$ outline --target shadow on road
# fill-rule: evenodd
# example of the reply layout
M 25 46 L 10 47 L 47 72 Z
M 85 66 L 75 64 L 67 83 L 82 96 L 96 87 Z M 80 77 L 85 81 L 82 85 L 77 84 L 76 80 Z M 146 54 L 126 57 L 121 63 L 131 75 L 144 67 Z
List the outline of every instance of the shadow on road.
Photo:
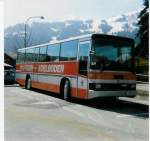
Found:
M 144 104 L 138 103 L 135 102 L 122 100 L 118 99 L 104 98 L 100 98 L 89 100 L 83 100 L 72 98 L 70 102 L 70 104 L 78 104 L 102 110 L 114 112 L 118 113 L 123 114 L 134 116 L 140 118 L 149 118 L 149 106 Z M 60 99 L 61 98 L 59 94 L 52 93 L 45 91 L 36 89 L 32 89 L 32 91 L 34 91 L 38 93 L 46 95 L 55 97 Z M 9 87 L 18 87 L 18 85 L 9 85 Z M 7 85 L 6 87 L 8 87 Z
M 135 116 L 141 118 L 149 118 L 149 106 L 144 104 L 132 102 L 130 101 L 126 101 L 118 99 L 114 100 L 113 98 L 112 100 L 108 98 L 109 99 L 105 98 L 97 98 L 99 99 L 88 100 L 90 101 L 85 101 L 75 100 L 75 104 L 76 103 L 88 106 L 94 108 L 104 110 L 110 111 L 122 114 L 130 115 Z
M 76 104 L 78 104 L 86 106 L 97 109 L 110 111 L 122 114 L 130 115 L 135 116 L 141 118 L 149 118 L 149 106 L 144 104 L 137 103 L 129 101 L 126 101 L 118 99 L 104 98 L 100 98 L 89 100 L 83 100 L 72 98 L 70 102 Z M 46 91 L 34 89 L 31 90 L 47 95 L 52 96 L 58 98 L 60 98 L 60 95 L 58 94 L 51 93 Z

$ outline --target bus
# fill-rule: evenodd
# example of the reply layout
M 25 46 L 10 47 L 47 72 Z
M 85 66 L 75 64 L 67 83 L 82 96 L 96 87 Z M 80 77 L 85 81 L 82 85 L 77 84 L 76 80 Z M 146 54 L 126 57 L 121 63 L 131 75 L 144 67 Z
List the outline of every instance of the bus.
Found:
M 132 97 L 136 96 L 136 80 L 134 60 L 134 40 L 129 38 L 115 36 L 111 35 L 97 34 L 88 35 L 57 41 L 53 41 L 49 43 L 23 48 L 18 50 L 16 69 L 16 79 L 19 85 L 23 86 L 27 89 L 30 89 L 31 87 L 56 93 L 62 96 L 65 100 L 69 100 L 72 97 L 82 99 L 91 99 L 101 97 Z

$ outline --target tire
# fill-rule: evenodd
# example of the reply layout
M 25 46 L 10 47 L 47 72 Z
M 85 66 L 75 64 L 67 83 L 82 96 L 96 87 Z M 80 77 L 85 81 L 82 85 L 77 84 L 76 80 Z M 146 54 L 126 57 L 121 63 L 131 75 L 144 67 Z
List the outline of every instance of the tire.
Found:
M 27 78 L 26 83 L 26 87 L 25 88 L 29 90 L 31 89 L 31 78 Z
M 67 101 L 69 101 L 71 97 L 70 92 L 70 84 L 68 80 L 66 80 L 63 86 L 63 99 Z

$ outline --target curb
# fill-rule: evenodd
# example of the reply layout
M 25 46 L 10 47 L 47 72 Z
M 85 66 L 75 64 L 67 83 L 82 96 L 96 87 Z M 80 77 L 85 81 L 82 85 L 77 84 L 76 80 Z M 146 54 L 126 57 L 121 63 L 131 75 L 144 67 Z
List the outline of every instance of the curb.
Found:
M 138 84 L 148 84 L 149 86 L 149 82 L 137 81 L 135 82 Z

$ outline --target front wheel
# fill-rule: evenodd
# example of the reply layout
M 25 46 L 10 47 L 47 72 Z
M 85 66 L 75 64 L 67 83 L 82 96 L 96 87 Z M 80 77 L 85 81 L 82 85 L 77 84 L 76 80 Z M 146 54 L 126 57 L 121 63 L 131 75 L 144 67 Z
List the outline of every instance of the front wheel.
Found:
M 63 98 L 64 100 L 69 101 L 71 97 L 70 92 L 70 84 L 68 80 L 66 80 L 63 87 Z
M 31 89 L 31 78 L 28 78 L 26 81 L 26 87 L 25 88 L 29 90 Z

